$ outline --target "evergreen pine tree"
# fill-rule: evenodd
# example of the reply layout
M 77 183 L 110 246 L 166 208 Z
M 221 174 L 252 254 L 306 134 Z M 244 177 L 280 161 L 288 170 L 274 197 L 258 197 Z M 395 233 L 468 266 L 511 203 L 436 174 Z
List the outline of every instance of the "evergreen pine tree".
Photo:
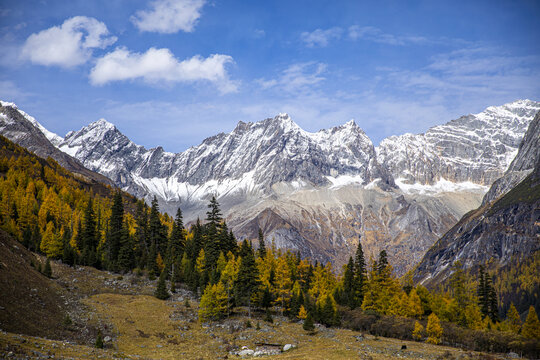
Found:
M 165 253 L 165 243 L 167 239 L 165 226 L 161 223 L 158 201 L 155 195 L 151 203 L 151 207 L 148 226 L 148 232 L 150 242 L 150 246 L 153 246 L 156 253 Z
M 81 237 L 83 258 L 82 260 L 84 265 L 97 266 L 97 256 L 96 252 L 98 243 L 98 237 L 96 225 L 95 214 L 93 208 L 93 202 L 90 197 L 86 209 L 84 213 L 84 225 L 81 233 Z
M 305 321 L 304 319 L 303 328 L 304 330 L 310 332 L 314 331 L 315 327 L 314 326 L 313 317 L 311 313 L 312 312 L 308 312 Z
M 165 271 L 163 271 L 160 276 L 158 282 L 156 290 L 154 294 L 155 297 L 159 299 L 164 300 L 168 299 L 170 296 L 167 290 L 166 283 L 166 275 Z
M 342 305 L 348 305 L 353 310 L 356 306 L 355 296 L 354 277 L 354 262 L 352 257 L 349 257 L 349 260 L 345 268 L 343 279 L 343 295 L 341 301 Z
M 359 239 L 354 261 L 353 292 L 351 302 L 351 308 L 361 306 L 364 298 L 364 293 L 366 282 L 366 265 L 363 251 L 361 243 L 361 239 Z
M 379 254 L 379 258 L 376 266 L 377 272 L 379 276 L 383 275 L 388 266 L 388 259 L 386 250 L 382 250 Z
M 135 216 L 136 227 L 135 228 L 135 257 L 138 265 L 141 269 L 146 266 L 148 253 L 150 248 L 148 233 L 148 215 L 146 205 L 143 201 L 138 201 Z
M 46 262 L 43 271 L 43 275 L 49 278 L 53 277 L 52 276 L 52 270 L 49 257 L 48 259 L 47 257 Z
M 155 278 L 156 274 L 160 274 L 159 269 L 156 261 L 157 255 L 156 248 L 153 244 L 150 248 L 150 249 L 149 253 L 147 257 L 147 264 L 146 264 L 148 272 L 150 279 Z
M 258 236 L 259 244 L 258 255 L 260 258 L 264 258 L 266 255 L 266 248 L 264 240 L 264 236 L 262 231 L 259 227 L 258 232 Z
M 499 314 L 498 308 L 498 304 L 497 295 L 493 286 L 492 280 L 490 276 L 487 273 L 486 276 L 485 284 L 486 282 L 487 302 L 489 311 L 487 315 L 488 315 L 493 323 L 497 323 L 499 319 L 498 312 Z
M 185 230 L 184 228 L 182 212 L 178 207 L 175 219 L 172 229 L 170 239 L 170 243 L 171 247 L 169 256 L 173 259 L 176 259 L 176 257 L 181 256 L 184 251 L 185 241 Z
M 267 287 L 265 287 L 261 298 L 261 307 L 267 309 L 270 307 L 273 300 L 272 295 L 269 288 Z
M 328 294 L 325 298 L 324 302 L 321 307 L 320 314 L 320 321 L 326 326 L 330 327 L 337 324 L 337 310 L 332 295 Z
M 116 264 L 116 268 L 121 271 L 124 272 L 128 271 L 132 269 L 134 265 L 134 259 L 133 242 L 128 230 L 127 225 L 124 225 L 120 233 L 120 248 Z
M 207 226 L 207 231 L 205 244 L 204 248 L 206 259 L 206 264 L 209 271 L 213 270 L 216 264 L 220 251 L 218 229 L 214 223 L 210 222 Z
M 72 266 L 75 264 L 76 260 L 76 254 L 69 241 L 68 231 L 66 231 L 64 235 L 63 243 L 63 247 L 62 262 L 68 265 Z
M 106 239 L 107 243 L 107 259 L 109 263 L 109 267 L 114 270 L 117 270 L 117 263 L 119 254 L 122 244 L 124 221 L 124 210 L 122 196 L 120 191 L 116 191 L 113 198 L 113 204 L 111 210 L 111 216 L 109 220 L 108 230 Z
M 207 214 L 207 216 L 206 220 L 207 220 L 209 224 L 213 224 L 217 229 L 219 227 L 223 219 L 222 218 L 221 209 L 220 211 L 219 205 L 215 197 L 216 196 L 213 196 L 208 206 L 209 210 L 206 214 Z
M 245 239 L 241 248 L 245 250 L 242 252 L 243 256 L 241 257 L 237 279 L 234 285 L 234 291 L 237 304 L 244 305 L 248 306 L 249 315 L 251 312 L 251 299 L 252 295 L 256 290 L 258 286 L 258 270 L 255 261 L 253 251 Z
M 486 286 L 486 275 L 484 266 L 480 265 L 479 269 L 477 293 L 479 305 L 483 316 L 489 316 L 489 307 L 488 292 Z

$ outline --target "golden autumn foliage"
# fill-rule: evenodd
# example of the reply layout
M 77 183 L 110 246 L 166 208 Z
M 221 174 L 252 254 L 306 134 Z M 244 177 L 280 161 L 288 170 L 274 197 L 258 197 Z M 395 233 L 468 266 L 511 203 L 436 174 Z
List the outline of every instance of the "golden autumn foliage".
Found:
M 199 316 L 202 321 L 213 320 L 218 320 L 224 317 L 227 313 L 227 294 L 224 287 L 222 282 L 217 283 L 219 284 L 210 285 L 206 287 L 200 301 L 199 308 Z
M 427 325 L 426 330 L 428 337 L 426 341 L 428 343 L 435 344 L 439 344 L 441 341 L 441 339 L 443 332 L 439 319 L 435 313 L 433 313 L 428 317 L 428 321 Z
M 415 321 L 414 329 L 412 335 L 413 339 L 420 341 L 424 336 L 424 327 L 417 321 Z
M 531 305 L 526 319 L 522 327 L 521 334 L 525 337 L 531 339 L 540 339 L 540 322 L 536 312 L 534 306 Z

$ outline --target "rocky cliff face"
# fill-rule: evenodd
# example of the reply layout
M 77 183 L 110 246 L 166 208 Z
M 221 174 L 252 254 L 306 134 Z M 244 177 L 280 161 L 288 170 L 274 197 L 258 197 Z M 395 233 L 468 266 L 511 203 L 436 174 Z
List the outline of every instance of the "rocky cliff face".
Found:
M 528 169 L 531 164 L 534 168 L 526 178 L 494 202 L 485 201 L 483 206 L 478 209 L 467 214 L 428 251 L 415 270 L 414 279 L 418 282 L 428 285 L 433 285 L 445 281 L 451 274 L 450 270 L 453 263 L 459 260 L 466 269 L 473 269 L 482 264 L 488 263 L 495 268 L 506 265 L 512 260 L 526 258 L 540 250 L 540 155 L 538 143 L 540 137 L 539 116 L 537 114 L 519 148 L 519 152 L 511 166 L 503 178 L 523 169 Z M 500 191 L 501 187 L 496 182 L 489 192 Z M 516 178 L 511 177 L 511 182 Z
M 61 137 L 48 131 L 32 117 L 16 107 L 14 104 L 1 101 L 0 104 L 0 133 L 12 141 L 28 149 L 41 157 L 46 158 L 51 157 L 66 169 L 87 179 L 112 184 L 110 180 L 104 176 L 96 172 L 90 171 L 81 164 L 81 162 L 56 148 L 53 144 L 57 144 L 63 141 Z
M 540 157 L 540 111 L 531 123 L 520 145 L 518 153 L 503 176 L 495 181 L 486 195 L 483 200 L 483 205 L 487 204 L 495 200 L 502 195 L 506 193 L 522 181 L 528 175 L 532 172 Z
M 137 196 L 147 198 L 158 197 L 162 210 L 173 214 L 180 205 L 188 222 L 204 216 L 209 198 L 216 194 L 229 225 L 239 238 L 256 238 L 258 227 L 262 228 L 268 240 L 274 239 L 277 246 L 295 249 L 320 261 L 334 261 L 338 266 L 346 261 L 360 238 L 367 253 L 374 256 L 382 249 L 387 250 L 398 273 L 406 271 L 416 263 L 437 239 L 453 226 L 463 214 L 478 206 L 494 174 L 502 173 L 510 162 L 535 108 L 540 108 L 540 104 L 528 101 L 519 101 L 501 107 L 489 108 L 483 113 L 462 118 L 432 129 L 424 135 L 406 135 L 385 140 L 377 150 L 363 131 L 352 121 L 340 126 L 313 133 L 305 132 L 285 114 L 254 123 L 240 122 L 230 134 L 222 133 L 206 139 L 199 145 L 177 154 L 166 152 L 160 147 L 149 150 L 132 142 L 111 123 L 101 119 L 78 131 L 68 133 L 64 139 L 48 135 L 59 149 L 79 160 L 87 167 L 109 177 L 119 186 Z M 471 164 L 476 155 L 483 156 L 477 167 Z M 397 186 L 393 176 L 398 176 Z
M 489 186 L 502 175 L 516 154 L 521 140 L 531 120 L 540 109 L 540 103 L 528 100 L 520 100 L 497 107 L 490 107 L 478 114 L 472 114 L 429 129 L 425 134 L 393 136 L 383 140 L 377 149 L 379 161 L 399 182 L 429 184 L 434 184 L 442 178 L 453 182 L 470 182 Z

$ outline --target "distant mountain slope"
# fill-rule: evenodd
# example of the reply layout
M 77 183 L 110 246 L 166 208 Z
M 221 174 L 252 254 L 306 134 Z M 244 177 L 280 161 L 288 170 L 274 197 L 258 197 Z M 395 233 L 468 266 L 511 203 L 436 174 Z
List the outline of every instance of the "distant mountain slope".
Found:
M 523 180 L 527 175 L 531 173 L 538 162 L 540 158 L 540 111 L 531 123 L 520 145 L 518 153 L 503 176 L 495 181 L 484 198 L 483 204 L 486 204 L 496 199 L 510 190 Z
M 14 104 L 5 102 L 0 102 L 0 134 L 33 152 L 43 158 L 51 157 L 65 168 L 88 179 L 113 185 L 111 181 L 100 173 L 91 171 L 84 167 L 78 160 L 59 150 L 54 146 L 61 142 L 62 138 L 48 131 L 32 117 L 17 108 Z
M 392 136 L 383 140 L 377 148 L 378 159 L 399 182 L 430 184 L 437 183 L 441 178 L 454 182 L 462 182 L 466 181 L 489 186 L 502 175 L 516 154 L 523 135 L 534 116 L 540 109 L 540 103 L 528 100 L 519 100 L 500 106 L 493 106 L 478 114 L 471 114 L 438 126 L 430 128 L 425 134 Z
M 432 285 L 443 282 L 450 276 L 452 264 L 459 260 L 465 268 L 473 270 L 482 264 L 487 264 L 494 269 L 516 260 L 528 258 L 540 249 L 540 154 L 537 141 L 540 137 L 540 113 L 530 125 L 528 132 L 519 148 L 519 152 L 508 171 L 507 175 L 534 165 L 534 169 L 526 178 L 497 200 L 493 202 L 488 202 L 478 209 L 467 214 L 428 251 L 415 270 L 414 279 L 418 282 L 428 285 Z M 499 185 L 495 183 L 490 192 Z

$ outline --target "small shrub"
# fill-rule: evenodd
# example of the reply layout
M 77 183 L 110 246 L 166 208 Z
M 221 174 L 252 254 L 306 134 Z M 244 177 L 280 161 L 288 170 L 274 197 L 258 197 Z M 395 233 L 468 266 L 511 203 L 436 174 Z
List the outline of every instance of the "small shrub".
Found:
M 102 349 L 104 345 L 103 338 L 101 331 L 98 331 L 97 338 L 96 337 L 95 347 L 101 349 Z
M 249 319 L 245 321 L 245 327 L 248 328 L 252 328 L 252 325 Z
M 273 323 L 273 319 L 270 313 L 267 308 L 267 310 L 265 316 L 263 320 L 266 322 L 271 323 Z
M 313 318 L 311 314 L 311 312 L 308 312 L 306 319 L 304 320 L 303 327 L 304 330 L 310 332 L 314 331 L 315 327 L 314 326 Z
M 155 291 L 154 296 L 159 299 L 164 300 L 168 299 L 170 296 L 167 289 L 166 284 L 165 276 L 166 276 L 165 272 L 162 272 L 159 279 L 156 290 Z
M 66 314 L 66 315 L 63 321 L 64 326 L 70 326 L 72 323 L 72 321 L 69 315 L 70 314 Z

